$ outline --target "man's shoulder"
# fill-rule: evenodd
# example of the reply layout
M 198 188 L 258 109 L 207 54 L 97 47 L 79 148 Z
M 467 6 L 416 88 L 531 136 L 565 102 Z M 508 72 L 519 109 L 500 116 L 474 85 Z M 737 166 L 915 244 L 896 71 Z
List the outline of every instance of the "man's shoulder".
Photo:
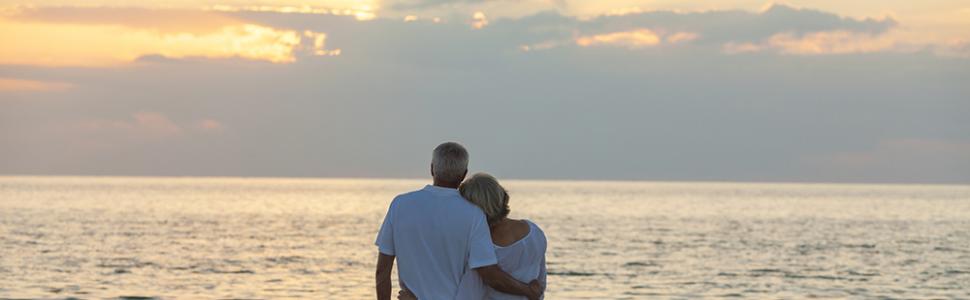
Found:
M 397 200 L 400 199 L 404 199 L 417 198 L 425 196 L 429 193 L 423 189 L 413 191 L 404 193 L 398 195 L 393 199 Z
M 431 193 L 424 189 L 421 189 L 409 192 L 408 192 L 395 196 L 391 204 L 392 208 L 397 207 L 406 206 L 410 206 L 424 201 L 420 200 L 432 198 L 433 196 Z
M 421 189 L 401 194 L 395 197 L 392 205 L 404 205 L 425 199 L 448 200 L 446 201 L 434 201 L 435 205 L 444 205 L 453 213 L 479 215 L 483 215 L 483 213 L 479 207 L 463 198 L 459 195 L 450 195 L 442 197 L 442 194 L 436 194 L 426 189 Z

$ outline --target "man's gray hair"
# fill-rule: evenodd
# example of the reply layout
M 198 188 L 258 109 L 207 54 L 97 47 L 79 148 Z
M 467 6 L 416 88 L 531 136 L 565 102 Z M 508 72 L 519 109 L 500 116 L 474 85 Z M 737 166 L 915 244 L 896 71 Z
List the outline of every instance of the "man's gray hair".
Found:
M 469 155 L 466 149 L 460 144 L 453 142 L 447 142 L 439 145 L 433 150 L 432 166 L 434 173 L 434 177 L 440 180 L 451 182 L 461 182 L 466 174 L 468 165 Z

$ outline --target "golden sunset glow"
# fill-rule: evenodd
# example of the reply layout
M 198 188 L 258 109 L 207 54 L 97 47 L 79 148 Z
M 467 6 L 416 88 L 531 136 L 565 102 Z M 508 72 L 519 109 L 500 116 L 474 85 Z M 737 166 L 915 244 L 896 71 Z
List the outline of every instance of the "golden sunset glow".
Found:
M 634 48 L 651 47 L 663 44 L 675 44 L 686 43 L 696 39 L 700 36 L 696 33 L 684 32 L 678 32 L 667 34 L 659 33 L 649 29 L 639 29 L 630 31 L 616 32 L 603 34 L 586 36 L 582 36 L 575 39 L 576 44 L 583 47 L 598 46 L 614 46 L 630 48 Z M 529 50 L 536 47 L 530 46 Z
M 55 66 L 80 66 L 87 67 L 112 66 L 132 62 L 143 56 L 156 55 L 171 58 L 239 58 L 279 63 L 289 63 L 295 61 L 294 53 L 304 41 L 300 33 L 245 22 L 214 13 L 196 13 L 188 14 L 174 22 L 163 12 L 151 11 L 139 19 L 118 19 L 106 18 L 100 23 L 81 17 L 64 20 L 46 20 L 42 17 L 30 19 L 18 16 L 0 18 L 0 41 L 17 41 L 0 48 L 0 64 Z M 339 55 L 339 50 L 324 49 L 325 34 L 306 31 L 307 43 L 317 55 Z M 157 22 L 151 20 L 152 16 L 157 17 Z
M 633 48 L 655 46 L 661 42 L 660 36 L 648 29 L 633 30 L 635 31 L 618 32 L 596 35 L 580 37 L 576 39 L 576 44 L 585 47 L 591 46 L 606 45 L 624 46 Z
M 322 8 L 309 6 L 244 6 L 240 7 L 236 6 L 218 5 L 206 7 L 205 10 L 219 11 L 224 12 L 264 12 L 287 13 L 310 14 L 319 14 L 342 15 L 353 16 L 360 21 L 375 19 L 376 15 L 372 10 L 370 6 L 363 6 L 353 9 Z
M 180 33 L 162 33 L 111 25 L 92 25 L 34 24 L 0 21 L 0 40 L 15 40 L 20 42 L 0 49 L 0 63 L 53 66 L 107 66 L 130 62 L 146 55 L 160 55 L 172 58 L 196 57 L 215 58 L 238 57 L 280 63 L 293 62 L 293 49 L 300 44 L 300 36 L 292 31 L 283 31 L 252 24 L 228 25 L 215 32 L 206 34 Z

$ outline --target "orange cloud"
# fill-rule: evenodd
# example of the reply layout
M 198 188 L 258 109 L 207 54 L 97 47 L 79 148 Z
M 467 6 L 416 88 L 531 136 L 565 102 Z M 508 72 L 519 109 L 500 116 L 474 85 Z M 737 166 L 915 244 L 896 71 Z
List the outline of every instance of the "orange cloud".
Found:
M 617 46 L 631 48 L 640 48 L 657 46 L 661 44 L 666 44 L 670 45 L 690 42 L 698 38 L 699 34 L 688 32 L 676 32 L 669 34 L 659 33 L 649 29 L 642 28 L 629 31 L 614 32 L 610 33 L 580 37 L 575 39 L 575 43 L 580 46 L 586 47 L 593 46 Z
M 326 48 L 326 39 L 327 35 L 324 33 L 318 33 L 311 31 L 305 31 L 304 36 L 312 40 L 312 51 L 314 55 L 321 56 L 336 56 L 341 54 L 342 49 L 335 49 L 331 50 Z
M 678 32 L 673 34 L 672 34 L 665 37 L 665 41 L 670 44 L 676 44 L 689 42 L 695 40 L 700 36 L 698 34 L 689 32 Z
M 749 53 L 762 51 L 764 47 L 760 45 L 752 43 L 746 43 L 728 42 L 722 47 L 722 51 L 728 54 L 732 54 Z
M 277 63 L 289 63 L 295 61 L 295 51 L 309 49 L 317 55 L 337 55 L 340 50 L 323 49 L 324 33 L 302 34 L 296 31 L 279 29 L 250 23 L 217 13 L 134 9 L 108 9 L 104 11 L 96 9 L 43 10 L 24 10 L 11 17 L 0 17 L 0 41 L 6 45 L 0 48 L 0 64 L 25 65 L 98 67 L 122 65 L 148 55 L 158 55 L 171 58 L 239 58 Z M 109 12 L 132 14 L 127 16 L 114 16 Z
M 220 31 L 223 27 L 244 25 L 244 22 L 228 15 L 217 12 L 181 9 L 151 9 L 127 7 L 45 7 L 43 8 L 23 8 L 8 14 L 7 18 L 9 22 L 32 24 L 53 24 L 91 26 L 98 25 L 110 25 L 134 28 L 172 34 L 187 33 L 201 35 Z
M 661 38 L 655 33 L 648 29 L 638 29 L 636 30 L 595 35 L 578 37 L 575 41 L 577 45 L 585 47 L 592 46 L 609 45 L 622 46 L 632 48 L 648 47 L 657 45 L 661 42 Z
M 251 11 L 285 13 L 318 14 L 351 15 L 361 19 L 371 19 L 375 17 L 375 11 L 380 8 L 378 0 L 275 0 L 271 1 L 255 0 L 141 0 L 137 1 L 123 0 L 88 0 L 84 1 L 68 0 L 42 0 L 20 1 L 15 0 L 12 2 L 29 2 L 28 7 L 78 7 L 156 9 L 204 10 L 219 11 Z

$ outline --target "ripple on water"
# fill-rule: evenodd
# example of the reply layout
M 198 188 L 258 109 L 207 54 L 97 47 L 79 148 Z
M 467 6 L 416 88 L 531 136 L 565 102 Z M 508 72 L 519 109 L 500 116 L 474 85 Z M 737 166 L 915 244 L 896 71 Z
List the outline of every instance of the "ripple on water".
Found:
M 643 261 L 631 261 L 633 262 L 628 262 L 623 266 L 628 267 L 655 267 L 660 266 L 660 264 L 656 262 L 650 261 L 645 262 Z
M 568 271 L 561 272 L 555 271 L 549 271 L 546 273 L 550 276 L 558 276 L 575 277 L 580 276 L 578 277 L 592 276 L 601 275 L 599 274 L 590 272 Z

